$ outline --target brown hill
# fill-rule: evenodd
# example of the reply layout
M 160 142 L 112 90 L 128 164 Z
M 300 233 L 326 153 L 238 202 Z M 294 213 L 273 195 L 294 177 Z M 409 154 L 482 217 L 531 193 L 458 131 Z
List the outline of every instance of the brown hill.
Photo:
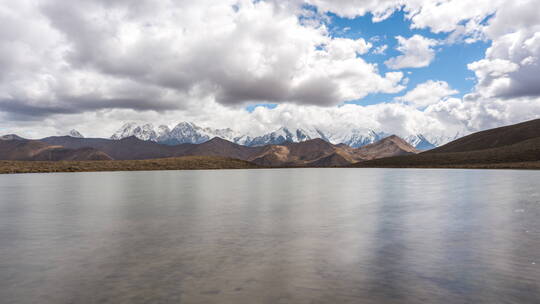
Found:
M 337 147 L 321 139 L 316 139 L 298 143 L 289 143 L 281 145 L 274 145 L 264 146 L 261 152 L 252 156 L 249 160 L 257 164 L 267 166 L 304 166 L 317 160 L 328 156 L 336 151 Z
M 41 141 L 18 139 L 16 138 L 11 140 L 7 139 L 0 141 L 0 159 L 5 160 L 21 160 L 34 161 L 39 160 L 43 161 L 78 160 L 109 160 L 112 158 L 102 152 L 92 148 L 69 149 L 59 146 L 50 145 Z
M 144 141 L 131 137 L 120 140 L 81 138 L 75 138 L 67 136 L 61 137 L 50 137 L 42 139 L 44 142 L 72 149 L 79 149 L 85 147 L 90 147 L 102 151 L 116 160 L 126 160 L 149 159 L 186 156 L 209 156 L 226 157 L 250 161 L 260 165 L 270 166 L 302 165 L 319 158 L 327 156 L 335 151 L 335 147 L 329 143 L 319 139 L 295 144 L 273 145 L 258 147 L 250 147 L 239 145 L 217 137 L 201 144 L 184 144 L 173 146 Z
M 44 150 L 38 153 L 32 157 L 32 161 L 93 161 L 112 160 L 112 158 L 104 152 L 91 148 L 69 149 L 61 147 L 53 147 Z
M 438 167 L 493 168 L 539 168 L 534 164 L 540 161 L 540 130 L 539 119 L 528 122 L 506 127 L 489 130 L 472 134 L 466 137 L 459 139 L 433 151 L 425 152 L 417 155 L 393 157 L 374 160 L 356 164 L 353 166 L 364 167 Z
M 130 137 L 120 140 L 116 140 L 93 138 L 77 138 L 66 136 L 60 137 L 50 137 L 42 139 L 41 141 L 51 144 L 62 146 L 66 148 L 75 149 L 86 147 L 90 147 L 102 151 L 116 160 L 132 160 L 151 159 L 186 156 L 211 156 L 226 157 L 246 160 L 252 155 L 260 151 L 261 147 L 248 147 L 239 145 L 220 138 L 214 138 L 202 144 L 182 144 L 173 146 L 160 144 L 154 142 L 141 140 L 135 137 Z
M 409 144 L 406 141 L 395 135 L 392 135 L 372 144 L 364 146 L 360 148 L 353 152 L 356 157 L 365 160 L 369 160 L 382 158 L 395 156 L 417 154 L 419 151 Z
M 399 137 L 395 136 L 391 136 L 376 143 L 359 148 L 352 148 L 345 145 L 333 145 L 321 139 L 315 139 L 304 142 L 279 145 L 266 146 L 261 153 L 248 160 L 260 165 L 269 166 L 302 166 L 325 167 L 333 167 L 344 166 L 361 161 L 383 157 L 417 153 L 415 149 Z
M 194 145 L 187 144 L 176 146 L 170 146 L 158 144 L 153 142 L 140 140 L 134 137 L 130 137 L 120 140 L 115 140 L 95 138 L 76 138 L 68 136 L 62 136 L 58 137 L 49 137 L 39 140 L 52 145 L 62 146 L 69 149 L 92 148 L 104 152 L 113 159 L 118 160 L 128 160 L 149 159 L 173 157 L 185 155 L 183 151 L 186 151 Z
M 221 138 L 216 137 L 208 141 L 197 145 L 190 145 L 190 147 L 186 149 L 182 149 L 182 153 L 185 155 L 191 155 L 212 156 L 233 158 L 238 159 L 245 160 L 249 160 L 254 155 L 259 153 L 264 149 L 261 147 L 251 147 L 239 145 Z
M 343 167 L 355 162 L 357 162 L 349 160 L 346 155 L 342 155 L 341 151 L 337 151 L 327 156 L 311 162 L 307 164 L 308 166 L 313 167 Z
M 66 136 L 45 138 L 38 141 L 18 140 L 4 140 L 4 148 L 0 147 L 0 159 L 13 160 L 117 160 L 138 160 L 190 156 L 209 156 L 233 158 L 252 162 L 262 166 L 282 167 L 289 166 L 316 166 L 320 167 L 333 166 L 343 166 L 360 161 L 417 152 L 404 141 L 396 136 L 388 137 L 377 143 L 359 148 L 352 148 L 345 145 L 334 145 L 321 139 L 316 139 L 298 143 L 289 143 L 281 145 L 271 145 L 259 147 L 249 147 L 236 144 L 220 138 L 216 138 L 201 144 L 182 144 L 174 146 L 160 144 L 131 137 L 120 140 L 116 140 L 93 138 L 77 138 Z
M 513 125 L 497 128 L 475 133 L 461 138 L 435 149 L 425 152 L 428 153 L 438 153 L 461 152 L 471 151 L 495 148 L 515 144 L 533 138 L 540 137 L 540 119 L 537 119 Z
M 42 142 L 37 141 L 21 140 L 16 139 L 10 140 L 5 139 L 0 141 L 0 159 L 5 160 L 24 160 L 31 159 L 35 155 L 46 149 L 50 148 L 50 145 Z

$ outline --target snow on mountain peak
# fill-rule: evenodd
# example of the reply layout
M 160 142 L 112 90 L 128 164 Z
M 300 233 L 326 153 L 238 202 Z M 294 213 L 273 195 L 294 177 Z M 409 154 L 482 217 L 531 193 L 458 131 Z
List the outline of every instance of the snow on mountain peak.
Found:
M 275 145 L 281 144 L 289 142 L 301 142 L 316 138 L 320 138 L 320 136 L 313 136 L 313 132 L 309 132 L 305 130 L 301 129 L 297 129 L 293 132 L 286 127 L 282 127 L 272 132 L 261 136 L 253 138 L 247 145 L 254 146 L 259 146 L 272 144 Z
M 132 123 L 127 123 L 123 125 L 120 129 L 111 136 L 111 139 L 117 140 L 129 137 L 134 136 L 139 139 L 147 141 L 157 141 L 157 134 L 154 129 L 153 125 L 148 123 L 143 125 L 138 125 L 137 123 L 131 122 Z
M 74 129 L 73 129 L 68 132 L 68 136 L 70 136 L 76 138 L 84 138 L 84 136 L 78 131 Z
M 272 132 L 254 137 L 236 132 L 229 128 L 219 129 L 215 129 L 207 127 L 201 127 L 191 122 L 180 122 L 171 129 L 165 125 L 160 125 L 157 129 L 151 124 L 139 124 L 132 122 L 125 124 L 116 132 L 110 138 L 116 140 L 132 136 L 134 136 L 142 140 L 147 140 L 172 145 L 188 143 L 193 144 L 199 144 L 210 140 L 215 137 L 221 138 L 241 145 L 252 146 L 275 145 L 290 142 L 301 142 L 319 138 L 334 144 L 344 144 L 354 147 L 359 147 L 376 142 L 391 135 L 387 133 L 370 129 L 364 129 L 351 127 L 349 130 L 340 130 L 336 132 L 323 131 L 316 128 L 304 128 L 290 129 L 286 127 L 282 127 Z M 446 143 L 456 138 L 459 134 L 455 137 L 433 136 L 428 136 L 421 134 L 414 134 L 403 137 L 405 141 L 420 150 L 427 150 Z

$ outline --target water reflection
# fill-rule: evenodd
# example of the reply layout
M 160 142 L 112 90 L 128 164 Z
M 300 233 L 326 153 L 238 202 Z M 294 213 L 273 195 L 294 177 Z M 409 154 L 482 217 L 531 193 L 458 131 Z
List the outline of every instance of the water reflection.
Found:
M 540 291 L 540 172 L 524 171 L 338 169 L 297 169 L 291 170 L 153 172 L 11 175 L 0 176 L 0 297 L 4 303 L 321 303 L 538 303 Z

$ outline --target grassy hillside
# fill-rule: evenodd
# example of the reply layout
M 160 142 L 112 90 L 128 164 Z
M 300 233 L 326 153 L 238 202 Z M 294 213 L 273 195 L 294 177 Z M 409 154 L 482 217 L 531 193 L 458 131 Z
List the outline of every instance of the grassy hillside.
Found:
M 540 119 L 537 119 L 517 124 L 483 131 L 460 138 L 440 147 L 426 152 L 427 153 L 443 153 L 460 152 L 473 151 L 496 148 L 500 147 L 513 145 L 528 140 L 540 137 Z
M 494 148 L 472 151 L 445 153 L 423 153 L 416 155 L 402 156 L 386 158 L 358 163 L 353 166 L 358 167 L 451 167 L 474 168 L 540 168 L 538 164 L 540 161 L 540 137 L 520 142 L 516 144 Z
M 202 156 L 190 156 L 186 157 L 143 160 L 136 160 L 116 161 L 112 160 L 106 161 L 0 161 L 0 173 L 35 173 L 58 172 L 80 172 L 103 171 L 136 171 L 159 170 L 184 170 L 207 169 L 246 169 L 259 168 L 258 166 L 249 162 L 245 161 L 227 158 Z

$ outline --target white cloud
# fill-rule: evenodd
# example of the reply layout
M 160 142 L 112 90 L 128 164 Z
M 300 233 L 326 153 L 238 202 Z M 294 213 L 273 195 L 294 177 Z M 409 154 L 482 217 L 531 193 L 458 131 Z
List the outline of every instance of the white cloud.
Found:
M 37 1 L 2 1 L 0 14 L 0 133 L 16 132 L 26 136 L 40 137 L 76 128 L 86 135 L 108 136 L 124 121 L 133 120 L 172 124 L 184 120 L 215 127 L 231 127 L 239 130 L 261 133 L 282 125 L 318 125 L 339 129 L 357 126 L 395 132 L 444 133 L 469 132 L 540 117 L 540 59 L 540 18 L 534 8 L 540 6 L 540 0 L 505 1 L 501 0 L 463 0 L 441 1 L 419 0 L 333 0 L 260 1 L 238 0 L 164 1 Z M 402 96 L 401 103 L 390 103 L 367 106 L 351 105 L 328 107 L 347 100 L 358 99 L 371 93 L 398 93 L 407 82 L 402 72 L 380 73 L 377 66 L 362 59 L 367 52 L 377 53 L 382 47 L 373 47 L 370 42 L 332 37 L 326 27 L 327 17 L 301 7 L 306 2 L 317 6 L 319 12 L 333 12 L 345 18 L 374 13 L 374 21 L 382 21 L 397 9 L 403 8 L 414 29 L 428 29 L 435 33 L 450 33 L 447 43 L 473 42 L 483 38 L 492 42 L 483 59 L 469 65 L 478 81 L 474 90 L 463 99 L 451 98 L 455 91 L 442 81 L 423 84 Z M 416 35 L 408 39 L 400 37 L 401 56 L 389 60 L 388 65 L 395 69 L 428 66 L 434 59 L 437 41 Z M 243 102 L 280 102 L 274 110 L 259 107 L 251 114 L 242 109 Z
M 359 16 L 363 16 L 369 12 L 373 14 L 372 20 L 375 22 L 381 21 L 387 18 L 397 9 L 402 5 L 402 1 L 398 0 L 347 0 L 343 1 L 329 0 L 306 0 L 304 1 L 315 6 L 322 12 L 333 12 L 342 17 L 353 18 Z
M 388 47 L 388 45 L 381 45 L 379 46 L 374 49 L 373 49 L 372 53 L 378 55 L 384 55 Z
M 435 104 L 441 101 L 445 101 L 449 97 L 460 92 L 451 88 L 447 82 L 443 81 L 436 81 L 430 80 L 420 84 L 418 84 L 415 88 L 408 92 L 404 95 L 396 98 L 395 97 L 396 101 L 405 102 L 414 106 L 418 108 L 423 108 L 430 105 Z
M 305 0 L 305 2 L 315 5 L 323 12 L 331 12 L 343 17 L 352 18 L 365 15 L 369 12 L 373 13 L 373 21 L 381 21 L 392 15 L 396 10 L 403 9 L 406 14 L 405 17 L 410 20 L 414 29 L 422 29 L 427 28 L 436 33 L 457 31 L 464 35 L 475 35 L 483 25 L 482 24 L 486 17 L 496 12 L 499 7 L 509 2 L 502 0 L 479 0 L 475 1 L 465 0 L 442 0 L 438 1 L 428 0 L 345 0 L 338 1 L 332 0 Z M 517 4 L 527 8 L 526 3 Z
M 408 0 L 382 1 L 380 8 L 372 1 L 348 0 L 341 1 L 313 0 L 312 3 L 317 3 L 326 11 L 332 11 L 339 15 L 351 18 L 364 15 L 367 11 L 374 11 L 385 12 L 380 16 L 389 16 L 390 12 L 402 8 L 406 14 L 406 18 L 410 20 L 412 29 L 428 29 L 434 33 L 450 33 L 446 43 L 464 42 L 471 43 L 480 40 L 491 41 L 491 47 L 487 50 L 485 58 L 476 63 L 469 66 L 478 76 L 478 84 L 475 91 L 468 98 L 488 97 L 494 96 L 506 99 L 540 96 L 540 86 L 536 77 L 540 72 L 540 19 L 536 9 L 540 4 L 540 0 L 523 0 L 515 1 L 493 0 L 480 0 L 476 1 L 462 0 L 442 1 L 420 0 Z M 496 76 L 493 72 L 498 69 L 503 69 L 507 70 L 509 66 L 513 70 Z M 496 66 L 487 68 L 486 62 Z M 390 61 L 391 65 L 398 62 Z
M 281 2 L 214 0 L 170 2 L 141 1 L 134 3 L 123 1 L 108 2 L 99 0 L 72 2 L 50 0 L 39 5 L 33 1 L 11 2 L 3 6 L 0 34 L 2 69 L 0 73 L 0 111 L 30 116 L 49 115 L 53 113 L 70 113 L 119 108 L 162 111 L 185 108 L 185 99 L 211 97 L 221 104 L 241 105 L 247 102 L 282 102 L 328 106 L 363 97 L 371 93 L 394 93 L 403 89 L 399 72 L 381 76 L 375 64 L 368 63 L 359 56 L 369 51 L 371 44 L 362 39 L 331 38 L 324 24 L 315 17 L 301 19 L 298 10 Z
M 474 93 L 469 96 L 497 97 L 508 99 L 519 97 L 540 97 L 540 85 L 538 78 L 540 71 L 540 63 L 538 59 L 540 55 L 540 19 L 535 10 L 531 8 L 540 6 L 540 0 L 524 0 L 526 1 L 509 2 L 504 5 L 490 21 L 484 29 L 485 34 L 492 42 L 491 46 L 487 49 L 485 58 L 469 65 L 469 69 L 474 71 L 479 80 Z
M 127 109 L 102 110 L 75 114 L 56 114 L 43 119 L 37 127 L 35 121 L 10 121 L 0 113 L 0 121 L 5 121 L 0 127 L 0 134 L 16 133 L 29 138 L 37 138 L 64 133 L 74 128 L 87 136 L 108 137 L 126 121 L 150 122 L 156 125 L 161 124 L 173 125 L 181 121 L 191 121 L 203 126 L 220 128 L 229 127 L 248 134 L 257 135 L 285 126 L 292 128 L 301 127 L 318 127 L 331 132 L 340 133 L 348 131 L 353 128 L 372 129 L 404 136 L 410 134 L 425 134 L 431 137 L 445 137 L 459 134 L 464 135 L 468 133 L 537 118 L 540 113 L 540 99 L 518 98 L 510 102 L 499 99 L 481 99 L 470 101 L 449 97 L 430 105 L 423 110 L 404 103 L 384 103 L 366 106 L 351 104 L 347 104 L 340 107 L 324 107 L 290 104 L 280 104 L 274 109 L 259 107 L 250 113 L 243 109 L 224 106 L 210 99 L 194 100 L 192 106 L 184 110 L 167 111 L 160 113 L 153 111 L 138 111 Z
M 35 122 L 23 121 L 17 121 L 3 126 L 2 134 L 13 133 L 32 138 L 36 138 L 58 134 L 65 132 L 73 128 L 88 136 L 108 137 L 126 121 L 150 122 L 156 125 L 161 124 L 173 125 L 181 121 L 191 121 L 203 126 L 222 128 L 227 127 L 253 135 L 258 135 L 285 126 L 292 128 L 301 127 L 305 128 L 316 127 L 332 132 L 344 132 L 354 128 L 371 129 L 404 135 L 428 131 L 435 134 L 443 134 L 448 127 L 440 123 L 423 112 L 407 105 L 389 103 L 366 106 L 348 104 L 338 107 L 324 107 L 290 104 L 280 104 L 274 110 L 258 106 L 251 114 L 243 109 L 232 108 L 207 100 L 201 107 L 187 110 L 158 113 L 150 111 L 136 111 L 125 109 L 101 110 L 96 112 L 66 115 L 58 115 L 44 119 L 37 129 Z M 95 120 L 100 122 L 99 128 L 96 128 Z
M 469 132 L 473 132 L 502 126 L 539 118 L 540 116 L 540 98 L 531 99 L 529 98 L 517 98 L 509 102 L 505 100 L 489 98 L 485 99 L 481 98 L 473 101 L 464 100 L 455 98 L 448 99 L 427 107 L 424 113 L 444 125 L 460 125 Z
M 438 44 L 437 40 L 426 38 L 420 35 L 416 34 L 408 39 L 401 36 L 397 36 L 398 45 L 397 50 L 404 54 L 390 59 L 385 62 L 388 67 L 394 69 L 427 67 L 435 59 L 435 50 L 432 48 Z

